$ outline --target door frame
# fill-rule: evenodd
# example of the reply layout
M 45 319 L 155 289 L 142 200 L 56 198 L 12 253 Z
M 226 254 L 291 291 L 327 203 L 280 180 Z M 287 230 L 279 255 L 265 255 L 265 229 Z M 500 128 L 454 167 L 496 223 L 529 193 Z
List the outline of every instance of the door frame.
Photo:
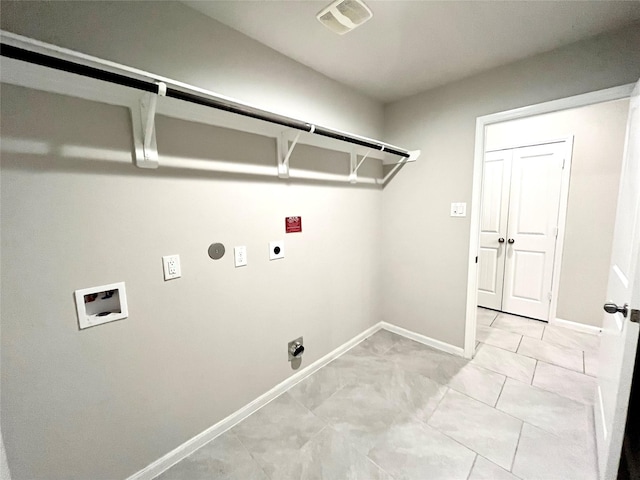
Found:
M 510 150 L 527 147 L 559 143 L 563 143 L 565 159 L 561 175 L 561 187 L 558 208 L 557 232 L 555 245 L 551 289 L 552 287 L 552 297 L 548 314 L 550 320 L 556 318 L 558 297 L 557 293 L 559 284 L 561 265 L 564 243 L 570 179 L 573 150 L 574 134 L 569 136 L 550 139 L 530 143 L 516 144 L 511 144 L 503 148 L 484 152 L 482 168 L 484 168 L 484 155 L 490 152 Z M 480 219 L 478 222 L 478 243 L 480 234 Z M 481 205 L 482 201 L 480 196 L 478 210 L 481 211 Z M 481 176 L 480 195 L 482 192 L 483 185 Z
M 533 105 L 477 117 L 476 123 L 472 193 L 468 265 L 464 356 L 471 359 L 475 351 L 476 335 L 478 265 L 476 261 L 479 249 L 480 221 L 480 208 L 485 145 L 485 133 L 486 127 L 492 124 L 575 108 L 626 98 L 629 98 L 635 84 L 624 85 Z

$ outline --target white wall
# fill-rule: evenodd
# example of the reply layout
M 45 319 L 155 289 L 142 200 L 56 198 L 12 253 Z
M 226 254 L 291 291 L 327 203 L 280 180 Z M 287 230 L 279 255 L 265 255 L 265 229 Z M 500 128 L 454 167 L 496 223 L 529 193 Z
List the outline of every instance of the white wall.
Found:
M 305 335 L 304 367 L 380 320 L 377 260 L 380 235 L 380 189 L 255 179 L 176 169 L 142 171 L 132 166 L 127 110 L 3 85 L 2 100 L 3 141 L 18 138 L 33 145 L 32 153 L 2 152 L 2 428 L 13 479 L 125 478 L 231 413 L 294 373 L 286 359 L 287 341 Z M 159 117 L 157 122 L 160 156 L 186 152 L 182 139 L 194 139 L 188 157 L 232 160 L 259 164 L 264 157 L 275 163 L 274 141 Z M 73 290 L 120 281 L 126 281 L 130 318 L 78 332 Z M 180 254 L 183 278 L 163 282 L 161 255 Z M 306 160 L 346 164 L 344 157 L 307 147 Z M 231 252 L 234 245 L 247 245 L 249 266 L 234 269 Z M 285 239 L 285 260 L 268 261 L 268 241 Z M 284 235 L 284 217 L 302 215 L 303 233 Z M 228 252 L 218 263 L 208 258 L 206 249 L 213 242 L 224 242 Z M 96 157 L 74 158 L 62 154 L 69 145 L 90 149 Z
M 640 76 L 640 25 L 636 25 L 521 61 L 390 104 L 385 108 L 385 140 L 421 149 L 423 154 L 416 164 L 405 167 L 383 191 L 383 242 L 385 249 L 383 264 L 383 316 L 385 320 L 417 332 L 460 347 L 464 345 L 464 336 L 470 218 L 450 218 L 450 202 L 471 202 L 475 125 L 476 117 L 636 81 Z
M 150 172 L 133 167 L 130 115 L 126 109 L 4 85 L 1 92 L 2 136 L 1 196 L 2 366 L 2 432 L 13 479 L 117 479 L 135 473 L 293 374 L 286 353 L 287 342 L 303 334 L 305 341 L 303 368 L 380 320 L 379 245 L 381 234 L 381 189 L 358 186 L 292 181 L 165 167 Z M 142 2 L 2 3 L 2 28 L 156 72 L 249 101 L 360 134 L 378 136 L 382 125 L 382 106 L 179 4 Z M 167 157 L 225 160 L 244 164 L 275 165 L 276 145 L 272 139 L 160 117 L 156 118 L 160 164 Z M 126 281 L 130 318 L 79 332 L 72 291 L 118 281 Z M 321 171 L 347 171 L 348 155 L 302 146 L 296 148 L 291 164 Z M 166 282 L 162 278 L 161 255 L 180 254 L 183 278 Z M 269 262 L 267 242 L 278 239 L 286 241 L 286 259 Z M 234 269 L 230 252 L 234 245 L 247 245 L 249 266 Z M 284 217 L 302 215 L 303 233 L 284 235 Z M 215 263 L 206 254 L 212 242 L 225 243 L 228 254 Z
M 487 151 L 522 145 L 529 145 L 573 135 L 574 139 L 564 248 L 558 294 L 558 318 L 600 327 L 603 313 L 600 306 L 605 302 L 618 190 L 624 144 L 629 101 L 625 99 L 490 125 L 486 130 L 485 143 Z

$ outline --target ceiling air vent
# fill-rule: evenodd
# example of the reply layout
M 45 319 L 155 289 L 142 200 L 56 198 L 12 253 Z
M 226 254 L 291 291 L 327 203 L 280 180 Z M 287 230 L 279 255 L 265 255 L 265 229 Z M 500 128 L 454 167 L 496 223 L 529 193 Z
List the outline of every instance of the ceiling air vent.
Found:
M 342 35 L 352 30 L 361 25 L 371 18 L 373 14 L 369 8 L 364 3 L 359 0 L 337 0 L 316 14 L 317 19 L 325 26 L 336 33 Z

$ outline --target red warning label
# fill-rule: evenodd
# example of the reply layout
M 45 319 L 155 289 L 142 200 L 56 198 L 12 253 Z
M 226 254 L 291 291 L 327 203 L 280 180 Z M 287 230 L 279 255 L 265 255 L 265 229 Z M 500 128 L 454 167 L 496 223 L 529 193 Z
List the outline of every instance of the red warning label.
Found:
M 293 233 L 302 232 L 302 222 L 301 217 L 295 216 L 290 217 L 285 217 L 285 223 L 286 233 Z

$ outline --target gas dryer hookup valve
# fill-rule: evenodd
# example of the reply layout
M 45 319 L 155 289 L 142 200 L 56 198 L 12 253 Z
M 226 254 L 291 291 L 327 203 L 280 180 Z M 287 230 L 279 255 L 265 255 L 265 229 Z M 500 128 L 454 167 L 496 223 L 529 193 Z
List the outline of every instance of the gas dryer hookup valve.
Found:
M 289 361 L 301 357 L 304 352 L 303 337 L 301 337 L 288 343 L 288 357 Z

